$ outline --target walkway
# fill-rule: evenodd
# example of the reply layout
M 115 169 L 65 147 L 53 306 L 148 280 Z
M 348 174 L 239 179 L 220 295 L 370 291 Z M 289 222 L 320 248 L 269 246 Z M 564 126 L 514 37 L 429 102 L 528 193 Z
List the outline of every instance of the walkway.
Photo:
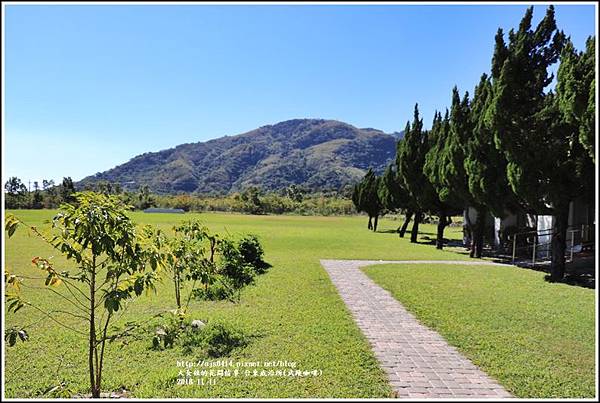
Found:
M 384 289 L 377 285 L 361 271 L 360 267 L 376 264 L 397 263 L 415 263 L 499 265 L 491 262 L 425 261 L 370 261 L 348 260 L 321 260 L 321 264 L 325 268 L 360 328 L 371 344 L 376 357 L 389 378 L 391 386 L 398 397 L 413 398 L 495 398 L 512 397 L 504 388 L 488 376 L 450 345 L 436 332 L 424 326 Z

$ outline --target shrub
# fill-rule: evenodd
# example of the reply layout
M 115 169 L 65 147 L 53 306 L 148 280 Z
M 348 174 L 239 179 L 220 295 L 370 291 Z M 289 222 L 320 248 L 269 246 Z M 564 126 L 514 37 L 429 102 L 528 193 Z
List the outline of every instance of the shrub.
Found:
M 263 260 L 264 251 L 257 237 L 251 234 L 245 236 L 236 242 L 230 239 L 220 239 L 216 246 L 216 250 L 220 255 L 220 259 L 217 266 L 217 274 L 210 283 L 205 283 L 203 287 L 200 287 L 193 290 L 193 296 L 198 299 L 215 301 L 220 300 L 228 300 L 233 301 L 239 299 L 239 290 L 243 287 L 253 283 L 256 275 L 264 273 L 271 265 Z
M 263 260 L 264 251 L 256 235 L 251 234 L 242 238 L 238 243 L 238 249 L 243 262 L 252 266 L 257 274 L 263 273 L 271 266 Z
M 221 257 L 219 273 L 229 278 L 232 282 L 236 289 L 252 283 L 254 280 L 255 271 L 253 266 L 245 262 L 241 253 L 235 242 L 229 239 L 222 239 L 218 247 Z
M 177 309 L 185 312 L 188 307 L 191 296 L 189 293 L 185 305 L 182 305 L 181 294 L 185 282 L 192 282 L 192 291 L 198 282 L 206 287 L 210 285 L 215 281 L 216 271 L 216 266 L 214 262 L 214 256 L 218 242 L 218 236 L 210 233 L 208 229 L 198 220 L 191 220 L 174 227 L 176 236 L 169 241 L 170 252 L 167 256 L 175 289 L 175 297 Z
M 188 354 L 192 352 L 197 348 L 201 348 L 207 357 L 216 358 L 228 355 L 236 348 L 246 346 L 248 343 L 247 337 L 241 332 L 226 324 L 220 323 L 210 323 L 198 331 L 188 327 L 181 338 L 181 345 L 184 353 Z
M 169 312 L 163 320 L 155 329 L 152 344 L 153 349 L 159 350 L 172 347 L 182 331 L 184 331 L 189 324 L 189 320 L 179 311 Z
M 193 296 L 197 299 L 212 301 L 219 301 L 226 300 L 235 301 L 237 296 L 239 299 L 239 289 L 229 277 L 223 276 L 217 276 L 215 282 L 202 288 L 197 288 L 193 290 Z

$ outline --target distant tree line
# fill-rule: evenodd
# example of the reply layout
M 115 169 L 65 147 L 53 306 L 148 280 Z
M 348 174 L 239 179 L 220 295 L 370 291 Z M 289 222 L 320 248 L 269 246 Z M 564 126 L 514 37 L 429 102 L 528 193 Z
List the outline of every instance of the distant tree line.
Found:
M 107 195 L 118 195 L 121 200 L 127 204 L 139 209 L 143 209 L 154 206 L 156 203 L 153 196 L 150 192 L 148 187 L 144 186 L 137 192 L 124 192 L 121 185 L 104 181 L 99 182 L 93 185 L 88 185 L 81 189 L 76 189 L 73 180 L 69 177 L 64 177 L 61 183 L 57 185 L 53 180 L 43 180 L 41 184 L 37 181 L 32 182 L 32 189 L 30 189 L 17 177 L 11 177 L 6 182 L 4 186 L 5 200 L 5 207 L 8 209 L 54 209 L 59 208 L 62 203 L 72 203 L 76 200 L 73 195 L 78 191 L 93 191 Z
M 29 189 L 18 177 L 10 177 L 4 185 L 5 197 L 5 207 L 8 209 L 31 209 L 56 208 L 64 202 L 72 202 L 75 191 L 73 180 L 69 177 L 64 177 L 62 183 L 56 185 L 54 180 L 43 180 L 41 184 L 34 180 L 32 189 Z
M 120 184 L 107 181 L 100 181 L 93 184 L 86 184 L 82 189 L 76 189 L 70 177 L 65 177 L 60 185 L 55 185 L 53 180 L 43 180 L 41 188 L 37 182 L 33 182 L 33 190 L 29 191 L 19 178 L 13 176 L 5 184 L 5 205 L 7 209 L 56 209 L 64 202 L 69 203 L 73 201 L 73 194 L 77 191 L 92 191 L 107 195 L 116 195 L 121 201 L 137 210 L 143 210 L 151 207 L 174 208 L 192 212 L 204 212 L 208 211 L 233 212 L 248 214 L 286 214 L 309 215 L 355 215 L 354 207 L 349 197 L 349 190 L 314 193 L 301 186 L 291 185 L 279 191 L 266 192 L 257 187 L 249 187 L 242 191 L 224 195 L 198 195 L 192 194 L 164 195 L 152 193 L 147 185 L 142 186 L 136 191 L 126 191 Z
M 292 185 L 279 191 L 266 192 L 257 187 L 250 187 L 240 192 L 234 192 L 227 195 L 217 196 L 206 196 L 189 194 L 173 195 L 159 195 L 155 196 L 156 205 L 160 207 L 173 208 L 179 208 L 184 210 L 201 212 L 210 211 L 233 212 L 248 214 L 283 214 L 306 215 L 350 215 L 355 214 L 354 208 L 348 194 L 341 192 L 325 192 L 315 193 L 296 185 Z
M 491 63 L 491 75 L 483 74 L 472 95 L 466 91 L 462 96 L 456 87 L 452 90 L 451 107 L 443 113 L 435 112 L 430 130 L 425 130 L 416 104 L 412 123 L 407 123 L 404 138 L 397 143 L 396 159 L 379 178 L 370 170 L 355 187 L 352 199 L 357 210 L 369 214 L 369 228 L 376 230 L 378 216 L 388 211 L 401 211 L 406 214 L 404 225 L 398 230 L 403 237 L 409 221 L 413 220 L 411 242 L 417 242 L 418 227 L 425 214 L 436 215 L 438 219 L 436 246 L 442 250 L 444 229 L 450 222 L 450 217 L 469 207 L 476 208 L 478 218 L 475 223 L 467 221 L 466 226 L 471 235 L 471 257 L 482 257 L 485 220 L 481 218 L 491 213 L 497 217 L 505 217 L 507 213 L 551 214 L 556 218 L 552 242 L 551 280 L 560 281 L 564 276 L 569 202 L 582 197 L 593 203 L 595 180 L 595 37 L 588 37 L 585 51 L 577 51 L 569 37 L 557 29 L 553 7 L 549 6 L 544 17 L 536 27 L 532 27 L 533 7 L 528 8 L 518 28 L 509 30 L 507 44 L 502 28 L 495 35 L 495 47 Z M 555 87 L 551 88 L 554 78 L 548 68 L 556 62 L 560 62 Z

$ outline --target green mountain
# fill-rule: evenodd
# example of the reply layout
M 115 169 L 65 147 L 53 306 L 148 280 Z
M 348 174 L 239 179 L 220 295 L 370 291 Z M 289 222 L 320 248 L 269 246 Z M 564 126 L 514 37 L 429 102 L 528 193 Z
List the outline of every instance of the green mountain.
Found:
M 183 144 L 170 149 L 142 154 L 121 165 L 107 171 L 84 178 L 76 186 L 81 187 L 103 180 L 121 184 L 124 189 L 133 190 L 147 184 L 154 193 L 223 193 L 240 190 L 250 186 L 258 186 L 265 190 L 276 190 L 295 184 L 314 190 L 338 190 L 359 180 L 371 166 L 380 173 L 394 157 L 396 142 L 401 133 L 388 134 L 372 128 L 360 129 L 340 121 L 315 119 L 296 119 L 261 127 L 249 132 L 233 136 L 227 136 L 209 141 Z

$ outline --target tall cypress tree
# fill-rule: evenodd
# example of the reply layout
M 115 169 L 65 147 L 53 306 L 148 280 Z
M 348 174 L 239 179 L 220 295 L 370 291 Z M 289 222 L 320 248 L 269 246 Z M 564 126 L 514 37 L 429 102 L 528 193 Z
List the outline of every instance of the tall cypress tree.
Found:
M 467 145 L 473 134 L 473 121 L 471 115 L 471 106 L 468 93 L 466 91 L 461 101 L 457 87 L 454 87 L 452 94 L 452 103 L 450 119 L 450 130 L 448 144 L 446 151 L 448 167 L 446 176 L 448 185 L 454 192 L 464 208 L 474 207 L 477 213 L 476 223 L 472 223 L 467 209 L 467 229 L 470 234 L 471 241 L 470 250 L 470 257 L 482 258 L 485 227 L 488 210 L 484 205 L 475 201 L 469 189 L 469 177 L 465 168 L 465 160 L 467 156 Z
M 442 175 L 439 192 L 441 200 L 448 203 L 452 202 L 458 206 L 465 206 L 471 203 L 472 199 L 468 188 L 467 179 L 467 175 L 464 168 L 465 148 L 467 142 L 472 134 L 472 123 L 470 119 L 470 108 L 469 93 L 466 92 L 461 100 L 457 87 L 454 87 L 452 93 L 452 103 L 449 120 L 445 119 L 448 123 L 446 128 L 447 134 L 446 146 L 442 151 L 442 157 L 439 162 L 442 166 L 441 171 Z
M 582 52 L 577 52 L 569 38 L 560 56 L 560 65 L 558 70 L 556 90 L 556 100 L 561 120 L 563 124 L 561 129 L 570 141 L 577 143 L 576 138 L 580 144 L 571 144 L 568 151 L 574 161 L 573 167 L 574 171 L 571 179 L 577 180 L 574 191 L 579 192 L 579 196 L 586 200 L 590 204 L 594 203 L 595 181 L 595 76 L 596 69 L 594 56 L 595 48 L 595 38 L 589 37 L 586 42 L 586 50 Z M 583 153 L 579 145 L 585 150 Z
M 412 217 L 413 212 L 415 209 L 414 205 L 407 190 L 403 188 L 397 174 L 395 164 L 390 164 L 386 169 L 379 183 L 378 195 L 382 205 L 387 211 L 395 211 L 400 210 L 406 215 L 402 226 L 397 229 L 400 237 L 404 236 L 407 227 Z
M 428 135 L 429 148 L 425 157 L 425 163 L 423 168 L 423 172 L 430 183 L 435 194 L 431 194 L 429 208 L 433 214 L 438 215 L 438 221 L 436 241 L 436 246 L 439 250 L 443 248 L 443 235 L 445 227 L 451 223 L 451 215 L 460 212 L 462 204 L 453 186 L 453 181 L 458 179 L 452 178 L 456 171 L 453 168 L 452 164 L 454 156 L 450 155 L 452 148 L 450 136 L 450 119 L 447 109 L 445 116 L 442 120 L 441 114 L 435 112 L 432 128 Z
M 416 244 L 418 235 L 418 229 L 419 225 L 422 220 L 424 212 L 429 210 L 437 196 L 433 187 L 423 172 L 423 168 L 425 163 L 425 158 L 430 145 L 428 139 L 428 132 L 423 130 L 423 124 L 422 120 L 419 116 L 418 105 L 415 105 L 413 121 L 412 125 L 407 123 L 403 140 L 398 142 L 396 157 L 397 172 L 402 184 L 406 188 L 417 208 L 414 214 L 413 226 L 411 232 L 411 242 Z
M 374 172 L 370 168 L 363 178 L 361 182 L 356 185 L 353 190 L 352 200 L 358 212 L 366 212 L 369 216 L 368 229 L 375 231 L 377 230 L 379 216 L 383 208 L 381 201 L 379 199 L 378 192 L 380 184 L 380 179 Z
M 596 70 L 595 61 L 595 37 L 589 37 L 586 42 L 586 52 L 577 52 L 569 38 L 566 43 L 565 47 L 561 53 L 560 64 L 557 75 L 557 83 L 556 90 L 560 109 L 566 122 L 575 125 L 578 129 L 580 142 L 588 152 L 591 159 L 595 162 L 595 152 L 594 148 L 595 136 L 595 74 Z
M 507 212 L 515 213 L 521 210 L 517 199 L 508 182 L 506 172 L 508 163 L 505 155 L 495 144 L 495 138 L 491 125 L 490 112 L 492 103 L 494 99 L 494 88 L 491 81 L 499 82 L 503 66 L 509 54 L 509 50 L 505 43 L 503 30 L 499 28 L 495 37 L 495 46 L 491 66 L 491 78 L 484 73 L 475 89 L 470 111 L 470 116 L 472 133 L 466 144 L 464 165 L 467 178 L 468 188 L 472 198 L 473 206 L 476 210 L 479 217 L 484 217 L 489 210 L 497 217 L 504 217 Z M 482 220 L 473 225 L 471 251 L 471 257 L 481 257 L 485 225 Z
M 442 121 L 441 115 L 435 115 L 430 136 L 432 145 L 427 155 L 425 167 L 425 173 L 435 189 L 439 198 L 438 204 L 440 220 L 438 227 L 438 238 L 437 243 L 439 249 L 442 245 L 443 233 L 445 225 L 449 224 L 449 218 L 442 217 L 443 212 L 448 216 L 459 213 L 466 207 L 474 204 L 468 188 L 467 177 L 464 166 L 465 152 L 465 146 L 472 133 L 470 115 L 470 108 L 468 92 L 461 100 L 458 90 L 455 86 L 452 92 L 452 104 L 450 116 L 446 110 L 446 115 Z
M 506 178 L 506 170 L 507 162 L 504 154 L 495 147 L 493 133 L 485 117 L 493 96 L 491 81 L 487 75 L 483 73 L 479 83 L 476 87 L 471 105 L 469 118 L 471 122 L 471 134 L 466 141 L 464 149 L 464 167 L 470 199 L 470 204 L 476 209 L 478 217 L 486 217 L 488 210 L 497 217 L 504 217 L 507 211 L 514 211 L 518 209 L 518 205 Z M 482 253 L 485 224 L 484 220 L 478 220 L 472 228 L 471 257 L 481 258 Z
M 549 6 L 545 16 L 534 30 L 531 26 L 533 6 L 527 10 L 516 32 L 510 30 L 508 46 L 503 49 L 506 55 L 498 77 L 493 80 L 493 98 L 488 114 L 496 145 L 504 154 L 507 160 L 507 176 L 509 184 L 523 206 L 538 213 L 551 213 L 555 218 L 552 246 L 551 279 L 557 282 L 564 277 L 566 240 L 569 206 L 570 201 L 577 197 L 582 188 L 582 179 L 578 168 L 584 156 L 589 156 L 581 145 L 571 125 L 561 117 L 558 97 L 546 90 L 553 78 L 548 72 L 548 67 L 557 61 L 565 41 L 564 34 L 556 28 L 553 6 Z

